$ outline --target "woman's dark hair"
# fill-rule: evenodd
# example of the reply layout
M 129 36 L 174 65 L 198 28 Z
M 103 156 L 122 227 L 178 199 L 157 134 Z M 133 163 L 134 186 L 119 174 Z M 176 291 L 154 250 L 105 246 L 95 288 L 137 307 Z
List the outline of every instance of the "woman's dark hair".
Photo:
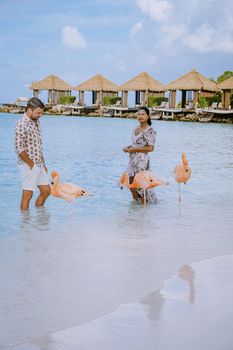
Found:
M 44 109 L 44 105 L 41 100 L 35 97 L 32 98 L 28 100 L 26 110 L 30 109 L 29 108 L 33 110 L 36 110 L 34 109 L 39 108 Z
M 147 121 L 148 125 L 151 126 L 152 122 L 150 116 L 150 112 L 148 107 L 144 106 L 143 106 L 138 109 L 140 110 L 144 110 L 148 116 L 149 117 Z

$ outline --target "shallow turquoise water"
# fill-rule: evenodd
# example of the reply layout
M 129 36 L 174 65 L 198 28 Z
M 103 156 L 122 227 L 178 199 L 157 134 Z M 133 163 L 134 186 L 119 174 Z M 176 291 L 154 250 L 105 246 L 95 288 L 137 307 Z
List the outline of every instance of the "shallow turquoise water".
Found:
M 130 143 L 131 130 L 136 124 L 136 120 L 64 117 L 50 117 L 44 116 L 41 120 L 43 132 L 45 160 L 50 171 L 57 169 L 61 175 L 61 181 L 71 181 L 84 187 L 94 194 L 93 198 L 77 199 L 72 208 L 68 210 L 68 205 L 61 200 L 50 198 L 47 203 L 46 208 L 42 214 L 32 208 L 29 223 L 39 229 L 49 229 L 58 224 L 62 226 L 67 224 L 67 212 L 72 211 L 71 223 L 75 228 L 76 223 L 95 220 L 128 219 L 132 220 L 137 219 L 139 215 L 145 215 L 151 222 L 155 221 L 157 225 L 166 221 L 174 220 L 174 225 L 180 223 L 194 225 L 201 230 L 204 224 L 209 226 L 210 222 L 216 222 L 215 229 L 226 230 L 230 227 L 233 189 L 232 185 L 233 153 L 233 129 L 232 125 L 164 122 L 154 121 L 154 127 L 157 132 L 156 150 L 151 157 L 152 169 L 157 176 L 170 182 L 170 186 L 165 188 L 156 188 L 160 204 L 147 208 L 146 212 L 131 201 L 130 193 L 125 190 L 121 191 L 118 186 L 119 177 L 126 167 L 128 159 L 126 154 L 122 153 L 122 148 Z M 18 209 L 21 192 L 21 184 L 16 163 L 16 157 L 14 151 L 14 127 L 16 122 L 21 116 L 3 114 L 0 116 L 1 134 L 0 185 L 1 195 L 0 214 L 2 218 L 0 229 L 1 235 L 17 234 L 24 219 Z M 192 169 L 192 177 L 187 186 L 182 186 L 181 218 L 178 218 L 178 189 L 173 177 L 173 169 L 175 164 L 179 164 L 182 150 L 186 152 Z
M 0 114 L 0 121 L 0 191 L 1 195 L 0 210 L 0 277 L 2 284 L 0 295 L 0 311 L 5 327 L 0 333 L 0 344 L 12 344 L 21 342 L 27 337 L 34 337 L 82 323 L 107 313 L 123 303 L 137 300 L 158 289 L 166 279 L 174 275 L 181 265 L 221 255 L 233 255 L 232 217 L 233 187 L 233 125 L 154 121 L 153 125 L 157 133 L 156 151 L 151 155 L 152 170 L 160 178 L 169 181 L 170 185 L 156 190 L 159 201 L 157 205 L 142 206 L 133 202 L 129 192 L 119 188 L 119 177 L 127 166 L 128 158 L 122 151 L 122 147 L 129 144 L 132 130 L 136 124 L 136 120 L 75 117 L 53 117 L 45 116 L 41 119 L 45 158 L 49 171 L 58 170 L 61 175 L 61 181 L 77 183 L 93 193 L 93 197 L 76 199 L 71 208 L 67 202 L 51 197 L 44 208 L 36 209 L 32 205 L 29 213 L 23 215 L 19 209 L 21 186 L 14 150 L 14 126 L 21 115 Z M 187 185 L 181 187 L 181 214 L 179 217 L 178 196 L 178 187 L 173 178 L 173 166 L 180 163 L 182 151 L 186 152 L 193 174 Z

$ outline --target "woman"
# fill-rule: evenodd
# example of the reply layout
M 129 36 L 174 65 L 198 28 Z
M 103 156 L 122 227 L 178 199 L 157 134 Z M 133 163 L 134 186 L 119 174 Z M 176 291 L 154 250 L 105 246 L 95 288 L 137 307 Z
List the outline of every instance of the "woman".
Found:
M 135 175 L 142 170 L 150 170 L 150 161 L 148 153 L 153 152 L 154 148 L 155 139 L 156 133 L 151 125 L 150 113 L 148 107 L 140 107 L 137 113 L 137 119 L 140 124 L 137 128 L 133 130 L 132 139 L 132 143 L 129 147 L 124 147 L 123 150 L 125 153 L 129 153 L 129 162 L 127 170 L 130 179 L 130 183 L 132 183 Z M 153 203 L 157 203 L 157 198 L 155 194 L 154 189 L 149 189 L 151 190 L 147 190 L 147 201 Z M 142 190 L 130 189 L 132 193 L 133 198 L 136 200 L 140 199 L 143 203 L 143 194 Z

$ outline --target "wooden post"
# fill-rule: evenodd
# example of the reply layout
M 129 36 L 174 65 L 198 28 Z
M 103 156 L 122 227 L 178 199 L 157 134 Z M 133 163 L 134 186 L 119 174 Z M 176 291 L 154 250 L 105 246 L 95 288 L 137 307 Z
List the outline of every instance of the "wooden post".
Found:
M 194 107 L 199 100 L 199 92 L 198 91 L 194 91 L 193 98 L 193 103 Z
M 79 104 L 82 106 L 84 106 L 84 91 L 79 91 Z
M 122 106 L 124 107 L 128 107 L 128 91 L 123 91 L 122 94 Z
M 228 110 L 229 110 L 230 104 L 230 90 L 226 90 L 224 91 L 225 95 L 225 100 L 224 98 L 225 102 L 225 109 Z
M 149 94 L 148 89 L 145 93 L 144 105 L 148 107 L 149 101 Z
M 103 104 L 103 91 L 100 91 L 99 94 L 99 105 L 102 106 Z
M 147 105 L 144 103 L 146 102 L 145 93 L 143 90 L 141 93 L 141 105 L 143 106 Z
M 48 90 L 48 97 L 47 101 L 50 106 L 51 103 L 51 98 L 52 100 L 51 95 L 51 90 Z
M 221 91 L 221 98 L 222 108 L 224 111 L 225 107 L 225 95 L 224 91 Z
M 173 90 L 171 92 L 170 90 L 169 99 L 169 107 L 171 108 L 175 108 L 176 106 L 176 92 L 177 91 Z
M 54 104 L 57 105 L 55 104 L 60 104 L 60 101 L 61 91 L 54 91 L 54 95 L 53 104 Z

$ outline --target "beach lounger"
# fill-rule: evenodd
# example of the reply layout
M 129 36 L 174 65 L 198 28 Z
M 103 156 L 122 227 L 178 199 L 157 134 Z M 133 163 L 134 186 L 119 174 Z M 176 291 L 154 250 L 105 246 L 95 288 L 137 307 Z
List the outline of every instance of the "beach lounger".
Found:
M 218 105 L 218 102 L 212 102 L 211 106 L 208 108 L 213 109 L 217 109 Z

